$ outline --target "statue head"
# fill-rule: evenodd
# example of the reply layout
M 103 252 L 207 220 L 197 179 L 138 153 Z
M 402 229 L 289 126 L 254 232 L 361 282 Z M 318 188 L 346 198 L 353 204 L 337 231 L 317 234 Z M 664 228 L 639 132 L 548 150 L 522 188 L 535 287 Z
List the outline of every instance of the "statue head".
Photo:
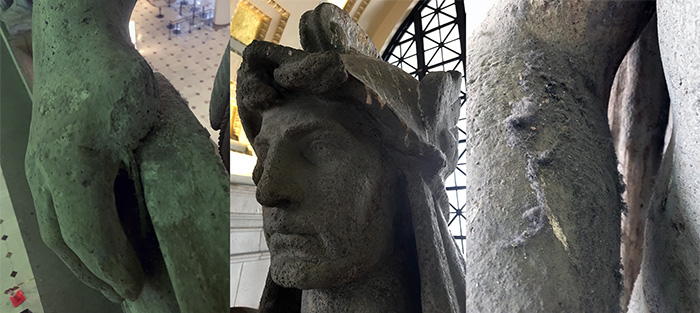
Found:
M 253 42 L 245 49 L 239 75 L 237 99 L 243 126 L 259 158 L 252 177 L 257 185 L 256 197 L 263 207 L 264 229 L 271 256 L 270 272 L 261 308 L 264 312 L 289 311 L 291 307 L 298 306 L 299 290 L 326 288 L 347 284 L 371 272 L 393 255 L 401 254 L 414 276 L 410 279 L 424 298 L 423 310 L 459 311 L 465 298 L 463 261 L 447 228 L 448 205 L 443 181 L 454 169 L 456 161 L 456 123 L 458 116 L 459 72 L 431 73 L 420 83 L 405 72 L 379 59 L 377 50 L 360 27 L 341 10 L 333 5 L 322 4 L 303 16 L 299 25 L 303 51 L 264 42 Z
M 395 206 L 390 189 L 395 179 L 379 143 L 361 134 L 354 125 L 362 119 L 354 109 L 343 110 L 348 104 L 294 91 L 285 95 L 284 104 L 263 111 L 261 129 L 253 142 L 259 159 L 253 177 L 258 187 L 256 197 L 263 207 L 264 229 L 271 256 L 270 277 L 283 287 L 305 289 L 332 287 L 350 282 L 374 268 L 393 251 Z

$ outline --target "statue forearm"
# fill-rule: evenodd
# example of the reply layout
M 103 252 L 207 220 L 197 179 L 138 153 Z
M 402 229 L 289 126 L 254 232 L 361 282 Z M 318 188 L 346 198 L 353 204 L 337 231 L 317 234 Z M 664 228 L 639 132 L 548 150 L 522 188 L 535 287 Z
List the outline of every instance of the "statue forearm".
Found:
M 41 136 L 52 126 L 51 133 L 83 132 L 86 128 L 90 129 L 80 141 L 81 145 L 91 146 L 116 144 L 115 150 L 124 147 L 134 149 L 139 140 L 145 136 L 155 122 L 158 102 L 157 89 L 151 68 L 130 42 L 127 29 L 128 20 L 135 1 L 83 1 L 66 2 L 36 1 L 34 8 L 34 34 L 35 106 L 35 119 L 51 118 L 53 123 L 36 123 L 36 136 Z
M 144 274 L 137 256 L 119 223 L 114 193 L 114 181 L 120 168 L 132 175 L 138 175 L 132 152 L 157 122 L 158 93 L 152 70 L 128 40 L 127 23 L 135 1 L 54 1 L 42 0 L 35 2 L 33 19 L 34 75 L 33 115 L 27 152 L 26 172 L 35 202 L 43 239 L 83 282 L 101 291 L 112 300 L 136 299 L 142 290 Z M 138 176 L 130 178 L 138 181 Z

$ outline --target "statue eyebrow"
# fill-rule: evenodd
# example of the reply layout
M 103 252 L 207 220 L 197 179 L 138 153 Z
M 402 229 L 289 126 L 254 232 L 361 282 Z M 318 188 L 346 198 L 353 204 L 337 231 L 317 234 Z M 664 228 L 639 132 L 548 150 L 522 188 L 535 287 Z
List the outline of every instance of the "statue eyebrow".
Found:
M 317 120 L 311 122 L 303 123 L 294 125 L 284 131 L 282 138 L 285 139 L 289 139 L 301 136 L 324 127 L 324 126 L 328 126 L 332 127 L 332 123 Z
M 294 125 L 285 130 L 284 131 L 281 137 L 283 139 L 291 139 L 296 137 L 303 136 L 307 135 L 307 134 L 320 129 L 334 129 L 341 130 L 347 132 L 347 130 L 339 124 L 332 122 L 328 120 L 314 120 L 316 121 L 307 122 Z M 269 145 L 269 141 L 266 137 L 256 136 L 253 142 L 253 146 L 262 146 Z

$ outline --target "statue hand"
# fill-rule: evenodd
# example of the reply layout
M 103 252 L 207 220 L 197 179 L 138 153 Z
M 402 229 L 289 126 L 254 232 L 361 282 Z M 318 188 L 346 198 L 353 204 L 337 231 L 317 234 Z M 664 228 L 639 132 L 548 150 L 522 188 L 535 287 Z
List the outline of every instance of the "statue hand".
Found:
M 141 265 L 122 228 L 115 204 L 114 183 L 120 163 L 110 160 L 108 154 L 95 148 L 72 145 L 61 146 L 54 143 L 33 141 L 32 147 L 28 149 L 28 155 L 26 165 L 27 176 L 33 195 L 42 239 L 49 246 L 80 280 L 89 286 L 100 291 L 113 302 L 121 302 L 124 298 L 133 300 L 137 298 L 142 287 L 144 275 Z
M 130 46 L 118 42 L 102 43 L 106 49 L 99 51 L 66 49 L 70 44 L 65 41 L 51 41 L 51 33 L 39 32 L 35 36 L 35 61 L 34 106 L 25 167 L 34 200 L 42 239 L 76 275 L 81 281 L 100 291 L 112 301 L 135 300 L 140 294 L 144 280 L 144 271 L 135 251 L 125 234 L 116 203 L 115 192 L 115 180 L 121 168 L 139 187 L 138 168 L 132 153 L 157 121 L 158 96 L 153 73 L 139 53 Z M 137 186 L 134 194 L 137 198 L 142 189 Z

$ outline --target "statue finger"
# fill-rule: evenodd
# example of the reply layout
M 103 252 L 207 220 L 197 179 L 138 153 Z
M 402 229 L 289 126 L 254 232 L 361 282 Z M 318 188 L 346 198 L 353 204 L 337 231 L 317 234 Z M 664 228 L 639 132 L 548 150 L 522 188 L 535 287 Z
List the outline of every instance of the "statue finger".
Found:
M 90 271 L 66 244 L 63 239 L 54 209 L 53 200 L 51 195 L 44 187 L 42 181 L 35 173 L 32 165 L 32 169 L 27 169 L 28 179 L 34 202 L 41 237 L 44 242 L 76 276 L 81 281 L 90 287 L 99 291 L 111 301 L 117 303 L 123 301 L 123 298 L 118 295 L 112 287 L 96 276 Z
M 54 171 L 50 177 L 55 210 L 62 237 L 67 245 L 80 259 L 90 271 L 113 288 L 122 298 L 134 300 L 139 296 L 144 282 L 144 272 L 135 251 L 129 242 L 121 225 L 115 204 L 114 183 L 118 169 L 117 162 L 107 162 L 92 151 L 83 154 L 79 152 L 65 158 L 70 161 L 58 171 Z M 74 163 L 80 167 L 72 166 Z

